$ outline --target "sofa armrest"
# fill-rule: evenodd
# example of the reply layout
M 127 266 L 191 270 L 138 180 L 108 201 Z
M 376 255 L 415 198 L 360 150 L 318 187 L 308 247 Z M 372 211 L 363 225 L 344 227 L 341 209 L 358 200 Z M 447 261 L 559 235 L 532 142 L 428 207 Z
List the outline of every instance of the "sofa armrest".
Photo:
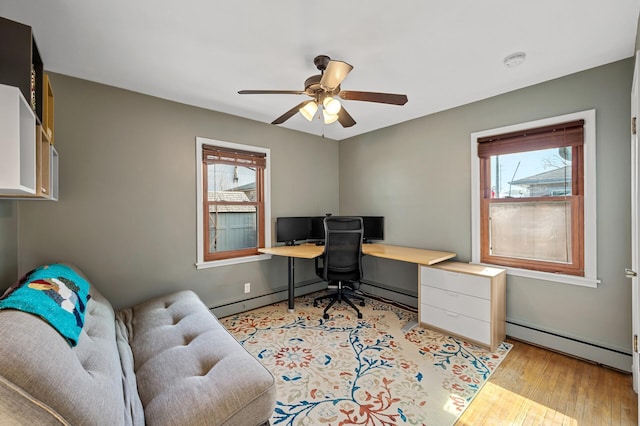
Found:
M 0 418 L 19 415 L 9 412 L 19 405 L 25 416 L 28 411 L 37 418 L 27 424 L 124 424 L 123 411 L 123 401 L 120 363 L 114 337 L 114 313 L 108 301 L 92 288 L 91 296 L 86 309 L 84 327 L 81 332 L 77 346 L 73 347 L 50 325 L 35 315 L 10 309 L 0 311 L 0 377 L 3 383 L 0 410 Z M 48 413 L 48 422 L 42 419 Z

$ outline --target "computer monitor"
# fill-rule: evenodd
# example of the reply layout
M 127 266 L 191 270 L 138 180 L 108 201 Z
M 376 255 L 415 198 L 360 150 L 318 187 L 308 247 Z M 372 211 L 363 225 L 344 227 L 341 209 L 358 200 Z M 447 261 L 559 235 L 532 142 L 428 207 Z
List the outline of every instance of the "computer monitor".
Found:
M 311 223 L 311 229 L 309 237 L 310 240 L 319 241 L 324 241 L 325 237 L 324 226 L 324 218 L 327 216 L 318 216 L 314 217 L 310 217 Z
M 380 240 L 384 240 L 384 216 L 362 216 L 363 222 L 363 241 L 368 242 Z
M 294 245 L 296 241 L 301 241 L 309 239 L 311 232 L 311 217 L 278 217 L 276 220 L 276 242 L 284 242 L 288 245 Z

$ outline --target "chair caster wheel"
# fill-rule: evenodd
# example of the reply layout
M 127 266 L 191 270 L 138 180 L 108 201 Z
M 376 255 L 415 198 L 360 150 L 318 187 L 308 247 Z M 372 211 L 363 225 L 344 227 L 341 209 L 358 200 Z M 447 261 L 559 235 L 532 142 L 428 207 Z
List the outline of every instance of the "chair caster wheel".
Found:
M 325 313 L 323 316 L 324 319 L 329 319 L 329 317 L 330 317 L 328 313 Z
M 359 318 L 357 319 L 362 319 L 363 317 L 362 313 L 358 313 L 357 317 Z
M 318 307 L 318 303 L 316 302 L 314 302 L 313 305 L 314 307 Z
M 364 307 L 365 306 L 365 302 L 363 301 L 362 301 L 359 303 L 361 304 L 359 305 Z

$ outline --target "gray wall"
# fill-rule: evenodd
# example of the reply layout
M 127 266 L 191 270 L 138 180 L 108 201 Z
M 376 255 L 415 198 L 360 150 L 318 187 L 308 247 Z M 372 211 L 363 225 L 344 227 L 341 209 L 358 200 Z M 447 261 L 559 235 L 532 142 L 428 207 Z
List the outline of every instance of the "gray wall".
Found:
M 640 49 L 640 15 L 638 18 L 638 23 L 636 33 L 635 49 L 636 51 L 639 49 Z
M 281 128 L 60 75 L 52 75 L 52 85 L 55 96 L 56 144 L 60 157 L 60 201 L 19 201 L 19 272 L 23 273 L 40 264 L 55 261 L 67 261 L 77 264 L 116 307 L 122 307 L 171 290 L 189 288 L 195 290 L 210 307 L 245 299 L 243 284 L 251 281 L 251 297 L 258 296 L 286 288 L 286 260 L 282 258 L 196 271 L 196 183 L 195 140 L 196 136 L 271 148 L 272 219 L 284 215 L 315 215 L 338 210 L 338 142 Z M 310 261 L 300 261 L 297 277 L 300 282 L 314 277 Z
M 18 227 L 17 212 L 17 202 L 9 200 L 0 200 L 0 290 L 8 286 L 18 278 L 17 264 L 18 248 L 18 244 L 17 231 Z
M 628 59 L 425 117 L 340 142 L 340 214 L 380 214 L 386 217 L 386 243 L 454 251 L 463 262 L 471 260 L 471 214 L 470 133 L 478 131 L 595 108 L 597 133 L 597 209 L 598 275 L 602 282 L 597 289 L 509 276 L 507 282 L 507 320 L 630 353 L 631 320 L 630 283 L 624 276 L 624 268 L 630 266 L 630 136 L 629 132 L 630 96 L 633 68 L 633 59 Z M 366 278 L 378 283 L 389 283 L 408 291 L 416 291 L 417 272 L 415 266 L 369 258 Z

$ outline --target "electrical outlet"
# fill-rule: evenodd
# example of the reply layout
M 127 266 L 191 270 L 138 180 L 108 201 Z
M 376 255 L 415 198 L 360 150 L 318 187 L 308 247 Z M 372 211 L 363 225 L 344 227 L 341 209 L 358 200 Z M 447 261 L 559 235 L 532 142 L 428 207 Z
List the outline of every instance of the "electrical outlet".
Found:
M 251 284 L 249 283 L 245 283 L 244 286 L 244 293 L 250 293 L 250 288 Z

